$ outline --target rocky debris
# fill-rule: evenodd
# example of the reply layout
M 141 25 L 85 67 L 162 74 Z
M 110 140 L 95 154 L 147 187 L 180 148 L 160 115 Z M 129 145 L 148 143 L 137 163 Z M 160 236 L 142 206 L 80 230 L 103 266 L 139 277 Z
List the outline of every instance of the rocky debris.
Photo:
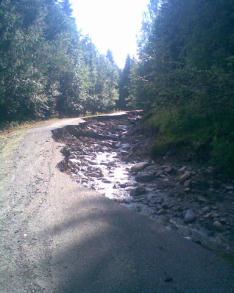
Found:
M 225 230 L 225 228 L 222 224 L 221 222 L 220 224 L 220 222 L 216 220 L 213 224 L 214 228 L 218 231 L 222 231 L 221 232 Z
M 148 156 L 153 140 L 139 125 L 140 112 L 131 112 L 126 115 L 112 119 L 109 115 L 107 119 L 105 117 L 89 119 L 82 125 L 66 127 L 62 129 L 56 129 L 53 134 L 55 139 L 66 144 L 62 150 L 65 159 L 57 165 L 62 171 L 71 175 L 73 179 L 89 188 L 93 188 L 108 197 L 149 216 L 169 229 L 175 229 L 185 237 L 223 252 L 234 252 L 233 238 L 234 232 L 234 213 L 233 209 L 234 187 L 234 182 L 228 181 L 217 174 L 211 166 L 195 166 L 166 159 L 151 161 Z
M 202 204 L 206 204 L 208 202 L 207 198 L 206 198 L 203 196 L 197 196 L 196 200 L 200 203 Z
M 130 170 L 133 172 L 137 172 L 141 171 L 150 164 L 147 162 L 139 162 L 141 163 L 137 163 L 132 166 Z
M 138 188 L 133 189 L 130 191 L 130 195 L 134 197 L 137 196 L 141 195 L 146 193 L 146 191 L 145 187 L 141 186 L 136 187 Z
M 195 221 L 196 217 L 196 216 L 193 210 L 191 209 L 190 209 L 186 211 L 184 218 L 184 222 L 188 224 L 189 223 L 191 223 Z
M 138 173 L 135 178 L 137 182 L 145 183 L 150 182 L 154 180 L 156 176 L 155 177 L 155 173 L 141 172 L 142 173 Z
M 186 171 L 181 175 L 180 175 L 179 179 L 180 183 L 188 182 L 188 180 L 191 176 L 192 175 L 191 172 L 187 171 Z
M 163 166 L 163 172 L 167 174 L 175 174 L 176 173 L 176 169 L 172 166 L 165 165 L 167 166 Z
M 234 186 L 226 185 L 224 187 L 226 190 L 232 192 L 230 191 L 234 191 Z

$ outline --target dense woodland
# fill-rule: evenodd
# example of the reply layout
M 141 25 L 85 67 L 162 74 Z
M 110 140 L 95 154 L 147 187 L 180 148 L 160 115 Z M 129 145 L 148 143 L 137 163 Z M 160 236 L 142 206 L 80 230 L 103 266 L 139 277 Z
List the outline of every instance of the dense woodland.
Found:
M 120 72 L 109 50 L 105 56 L 99 53 L 90 39 L 81 34 L 72 16 L 72 11 L 68 0 L 59 1 L 53 0 L 1 0 L 0 5 L 0 121 L 20 120 L 50 117 L 55 115 L 64 116 L 75 116 L 88 112 L 102 112 L 120 108 L 124 109 L 139 108 L 145 109 L 145 126 L 154 130 L 156 137 L 152 155 L 163 155 L 173 151 L 191 160 L 197 160 L 214 163 L 229 174 L 234 174 L 234 17 L 234 0 L 151 0 L 145 15 L 139 40 L 139 55 L 137 60 L 131 59 L 128 55 L 124 69 Z
M 139 62 L 127 60 L 123 74 L 127 75 L 123 82 L 125 89 L 121 98 L 125 105 L 143 107 L 147 112 L 146 126 L 154 128 L 156 135 L 156 140 L 153 151 L 153 155 L 162 155 L 175 152 L 176 157 L 180 154 L 190 160 L 198 160 L 205 162 L 214 163 L 228 173 L 234 175 L 234 0 L 169 0 L 163 1 L 151 0 L 145 17 L 139 42 Z M 124 91 L 120 89 L 120 93 Z
M 107 52 L 106 57 L 100 54 L 90 39 L 80 33 L 73 18 L 70 4 L 68 0 L 59 1 L 53 0 L 1 0 L 0 5 L 0 121 L 23 120 L 48 117 L 55 115 L 65 116 L 78 115 L 82 113 L 104 111 L 112 109 L 118 96 L 118 85 L 119 71 L 113 60 L 111 52 Z

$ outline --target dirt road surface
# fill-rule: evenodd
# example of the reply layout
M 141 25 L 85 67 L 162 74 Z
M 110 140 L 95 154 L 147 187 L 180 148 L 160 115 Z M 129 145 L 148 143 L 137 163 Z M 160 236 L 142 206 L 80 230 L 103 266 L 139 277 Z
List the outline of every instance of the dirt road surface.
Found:
M 0 207 L 0 293 L 42 292 L 65 293 L 119 293 L 202 292 L 223 293 L 234 292 L 234 271 L 231 265 L 211 252 L 156 224 L 151 220 L 132 211 L 92 191 L 86 189 L 72 181 L 69 176 L 59 171 L 55 166 L 63 159 L 60 150 L 62 145 L 53 141 L 51 134 L 52 129 L 82 122 L 82 119 L 65 119 L 51 125 L 29 130 L 21 135 L 15 147 L 6 156 L 2 155 L 0 178 Z

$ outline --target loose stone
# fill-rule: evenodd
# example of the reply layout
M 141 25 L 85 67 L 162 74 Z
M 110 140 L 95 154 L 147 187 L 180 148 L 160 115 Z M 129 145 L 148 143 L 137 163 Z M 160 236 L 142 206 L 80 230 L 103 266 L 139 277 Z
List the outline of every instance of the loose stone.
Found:
M 142 174 L 138 174 L 136 177 L 136 181 L 144 183 L 152 181 L 155 179 L 155 174 L 141 173 Z
M 138 196 L 143 194 L 146 193 L 146 189 L 142 186 L 140 186 L 135 189 L 131 190 L 130 195 L 134 197 L 134 196 Z
M 214 228 L 218 231 L 220 232 L 224 231 L 225 227 L 218 221 L 215 221 L 213 224 Z
M 183 183 L 190 178 L 192 174 L 190 173 L 192 172 L 187 171 L 179 177 L 179 181 L 182 183 Z
M 191 209 L 190 209 L 186 211 L 184 218 L 184 222 L 187 223 L 191 223 L 195 221 L 196 217 L 194 211 Z
M 147 162 L 141 162 L 139 163 L 138 163 L 132 166 L 130 170 L 133 172 L 138 172 L 142 170 L 150 164 Z

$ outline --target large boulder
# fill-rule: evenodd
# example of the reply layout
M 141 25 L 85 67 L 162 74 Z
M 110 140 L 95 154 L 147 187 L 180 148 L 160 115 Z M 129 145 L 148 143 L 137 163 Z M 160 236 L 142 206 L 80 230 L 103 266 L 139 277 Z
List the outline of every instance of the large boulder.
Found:
M 150 164 L 147 162 L 139 162 L 141 163 L 137 163 L 132 166 L 130 170 L 133 172 L 137 172 L 141 171 Z

